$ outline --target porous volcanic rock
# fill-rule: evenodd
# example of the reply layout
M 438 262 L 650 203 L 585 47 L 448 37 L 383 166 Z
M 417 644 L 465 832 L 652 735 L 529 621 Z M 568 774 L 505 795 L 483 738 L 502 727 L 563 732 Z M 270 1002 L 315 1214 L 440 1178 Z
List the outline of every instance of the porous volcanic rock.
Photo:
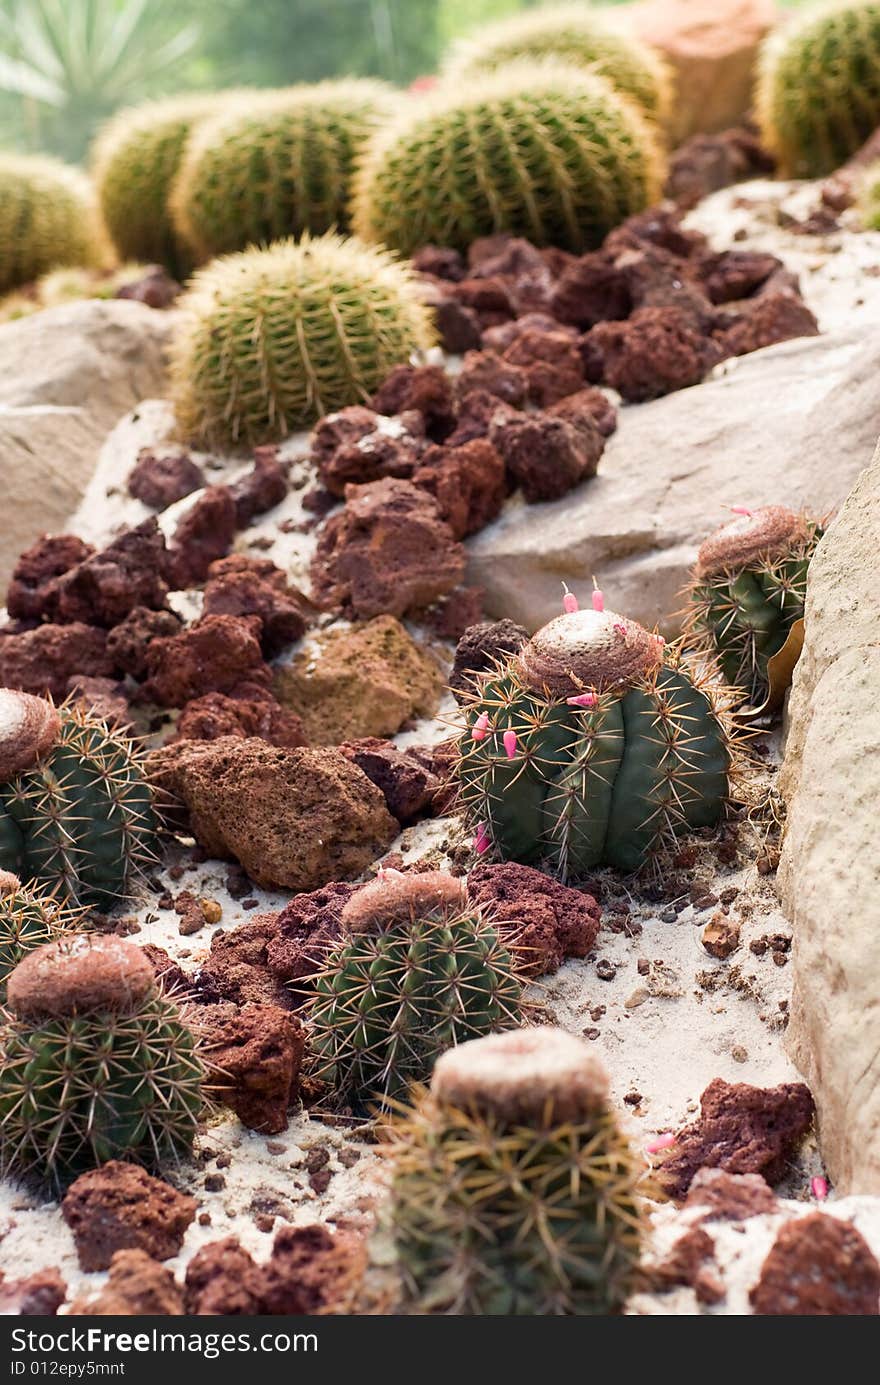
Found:
M 0 629 L 0 685 L 36 694 L 47 694 L 60 702 L 66 697 L 70 679 L 77 674 L 105 677 L 112 676 L 114 666 L 107 652 L 107 633 L 102 629 L 78 622 L 64 625 L 46 624 L 28 630 L 6 632 Z
M 184 1313 L 182 1291 L 176 1284 L 173 1274 L 140 1249 L 127 1249 L 116 1252 L 111 1263 L 107 1280 L 95 1298 L 79 1298 L 69 1307 L 69 1316 L 180 1316 Z
M 852 1224 L 818 1211 L 807 1216 L 793 1219 L 783 1225 L 762 1266 L 760 1276 L 749 1297 L 755 1315 L 821 1316 L 834 1315 L 880 1315 L 880 1266 L 865 1239 Z
M 258 616 L 205 615 L 190 627 L 173 636 L 154 639 L 147 648 L 146 659 L 148 676 L 145 693 L 162 707 L 182 707 L 191 700 L 211 692 L 230 692 L 243 683 L 268 685 L 271 675 L 264 662 L 260 642 L 262 622 Z
M 524 972 L 532 977 L 556 971 L 570 957 L 584 958 L 593 946 L 598 932 L 601 912 L 595 899 L 588 893 L 569 887 L 537 870 L 516 863 L 480 864 L 468 874 L 467 883 L 469 898 L 484 910 L 490 919 L 509 925 L 510 941 Z
M 268 659 L 302 637 L 308 627 L 312 614 L 311 602 L 289 582 L 283 570 L 269 560 L 233 554 L 211 563 L 204 592 L 203 615 L 258 616 L 261 622 L 261 644 Z
M 268 1134 L 276 1133 L 286 1129 L 289 1108 L 296 1096 L 305 1035 L 299 1020 L 286 1009 L 270 1004 L 247 1003 L 239 1009 L 229 1002 L 199 1007 L 197 1014 L 198 1028 L 208 1047 L 212 1064 L 217 1070 L 215 1085 L 218 1099 L 233 1110 L 246 1127 Z
M 151 1176 L 138 1165 L 112 1160 L 79 1176 L 67 1191 L 61 1205 L 62 1214 L 73 1235 L 81 1268 L 88 1272 L 108 1269 L 115 1253 L 124 1249 L 140 1249 L 159 1262 L 179 1253 L 188 1227 L 195 1217 L 197 1206 L 195 1199 L 179 1192 L 163 1180 Z
M 411 750 L 398 748 L 393 742 L 374 737 L 368 737 L 340 743 L 339 751 L 355 763 L 382 792 L 390 812 L 404 827 L 429 812 L 441 787 L 441 782 L 430 766 L 419 759 Z
M 143 448 L 139 454 L 136 463 L 128 477 L 127 486 L 130 495 L 154 510 L 162 510 L 182 499 L 205 484 L 203 472 L 188 453 L 177 449 L 165 450 Z
M 493 668 L 498 662 L 502 663 L 519 651 L 529 638 L 529 633 L 524 627 L 509 620 L 479 622 L 468 627 L 459 639 L 455 652 L 449 684 L 458 701 L 466 701 L 466 695 L 474 691 L 474 676 Z

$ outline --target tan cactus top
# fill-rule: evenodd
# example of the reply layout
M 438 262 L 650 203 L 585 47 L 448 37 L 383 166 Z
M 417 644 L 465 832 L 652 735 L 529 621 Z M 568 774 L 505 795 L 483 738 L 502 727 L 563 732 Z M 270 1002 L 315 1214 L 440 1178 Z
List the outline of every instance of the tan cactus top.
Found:
M 29 769 L 47 754 L 57 740 L 61 729 L 61 720 L 54 705 L 45 699 L 16 690 L 1 688 L 0 693 L 0 782 L 4 782 Z
M 380 874 L 351 897 L 344 907 L 341 917 L 343 929 L 352 934 L 384 931 L 395 924 L 425 915 L 436 909 L 458 912 L 466 905 L 467 897 L 464 881 L 439 871 L 405 873 L 394 870 L 382 870 Z
M 155 990 L 154 972 L 149 960 L 138 947 L 115 936 L 81 934 L 42 946 L 29 953 L 10 974 L 7 985 L 7 1000 L 10 1009 L 21 1018 L 33 1019 L 66 1017 L 78 1014 L 128 1013 Z
M 572 697 L 589 690 L 603 692 L 631 684 L 660 666 L 663 660 L 664 640 L 634 621 L 607 610 L 583 609 L 564 613 L 552 620 L 535 634 L 519 653 L 515 662 L 525 683 L 536 691 L 546 690 L 556 697 Z
M 750 511 L 738 512 L 733 519 L 713 532 L 704 542 L 698 552 L 696 571 L 698 577 L 705 577 L 722 571 L 740 569 L 761 556 L 773 558 L 783 556 L 808 537 L 806 518 L 782 506 L 766 506 Z

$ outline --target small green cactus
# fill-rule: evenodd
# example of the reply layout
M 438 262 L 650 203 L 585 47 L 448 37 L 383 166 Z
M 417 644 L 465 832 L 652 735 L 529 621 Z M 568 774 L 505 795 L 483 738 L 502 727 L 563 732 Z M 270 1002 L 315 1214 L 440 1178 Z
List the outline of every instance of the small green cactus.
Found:
M 0 688 L 0 868 L 53 891 L 68 904 L 112 907 L 131 885 L 139 871 L 154 859 L 156 825 L 150 790 L 142 773 L 139 757 L 131 742 L 88 714 L 75 702 L 56 709 L 49 701 L 12 690 Z
M 557 246 L 578 253 L 596 247 L 616 224 L 651 204 L 660 193 L 662 162 L 657 137 L 639 109 L 593 73 L 549 62 L 514 64 L 458 86 L 444 87 L 407 107 L 372 139 L 355 180 L 353 222 L 356 234 L 409 254 L 428 242 L 465 250 L 476 237 L 502 232 L 524 236 L 536 244 Z
M 205 1072 L 194 1035 L 175 1005 L 157 993 L 152 968 L 140 949 L 114 936 L 77 935 L 31 951 L 7 979 L 7 1005 L 0 1031 L 0 1172 L 21 1175 L 31 1174 L 59 1186 L 85 1169 L 119 1158 L 155 1165 L 189 1150 L 203 1106 L 202 1088 Z
M 634 1286 L 645 1222 L 636 1191 L 641 1171 L 608 1103 L 607 1077 L 583 1041 L 557 1029 L 538 1027 L 477 1039 L 447 1053 L 435 1065 L 430 1090 L 393 1132 L 393 1182 L 383 1224 L 395 1244 L 407 1310 L 422 1314 L 525 1316 L 604 1315 L 618 1312 Z
M 668 103 L 669 82 L 660 56 L 631 35 L 616 31 L 593 9 L 570 5 L 544 6 L 482 26 L 474 36 L 468 36 L 456 43 L 443 70 L 446 79 L 463 84 L 481 81 L 484 75 L 517 60 L 550 58 L 594 72 L 631 99 L 650 117 L 661 118 Z
M 265 250 L 254 250 L 222 258 L 196 274 L 187 293 L 179 301 L 179 323 L 172 351 L 172 391 L 182 436 L 205 446 L 249 445 L 276 440 L 334 410 L 369 399 L 395 365 L 433 344 L 434 337 L 429 310 L 423 303 L 411 272 L 382 249 L 363 246 L 354 240 L 328 235 L 318 238 L 279 242 Z
M 230 101 L 230 94 L 217 95 L 192 95 L 151 102 L 117 112 L 99 133 L 92 154 L 92 165 L 103 217 L 120 257 L 164 266 L 174 277 L 183 278 L 193 267 L 190 254 L 172 225 L 168 201 L 186 144 L 194 129 Z
M 738 516 L 711 535 L 700 548 L 688 595 L 688 605 L 685 615 L 685 641 L 688 648 L 716 660 L 724 676 L 753 705 L 763 704 L 768 694 L 768 661 L 781 650 L 794 623 L 803 617 L 809 562 L 823 532 L 819 523 L 778 505 L 754 510 L 740 510 Z
M 354 165 L 370 135 L 392 116 L 401 99 L 389 86 L 374 80 L 348 80 L 259 94 L 198 127 L 188 143 L 170 200 L 176 231 L 197 261 L 308 232 L 314 234 L 347 229 L 350 183 Z
M 467 900 L 463 882 L 438 872 L 406 875 L 387 870 L 351 898 L 342 915 L 343 935 L 316 981 L 316 996 L 310 1012 L 311 1048 L 318 1062 L 318 1071 L 359 1107 L 403 1097 L 412 1082 L 426 1079 L 438 1054 L 463 1040 L 519 1023 L 521 985 L 512 956 L 494 928 Z
M 0 294 L 29 283 L 53 268 L 70 265 L 99 265 L 106 257 L 106 250 L 91 184 L 80 171 L 51 158 L 0 153 Z
M 565 613 L 545 626 L 506 664 L 479 676 L 467 709 L 456 770 L 461 808 L 476 828 L 476 850 L 527 864 L 543 864 L 563 879 L 576 879 L 603 863 L 631 873 L 656 860 L 680 834 L 716 823 L 723 814 L 728 796 L 729 737 L 709 689 L 698 686 L 660 637 L 605 609 L 601 592 L 593 592 L 593 610 L 579 611 L 574 596 L 565 595 Z
M 8 872 L 0 871 L 0 999 L 4 998 L 7 978 L 25 955 L 37 947 L 55 940 L 63 933 L 82 925 L 81 913 L 59 904 L 52 895 L 43 894 L 24 888 L 16 876 Z
M 851 157 L 880 124 L 880 3 L 876 0 L 811 7 L 773 33 L 762 49 L 757 92 L 757 112 L 763 141 L 777 157 L 782 174 L 811 178 L 829 175 Z

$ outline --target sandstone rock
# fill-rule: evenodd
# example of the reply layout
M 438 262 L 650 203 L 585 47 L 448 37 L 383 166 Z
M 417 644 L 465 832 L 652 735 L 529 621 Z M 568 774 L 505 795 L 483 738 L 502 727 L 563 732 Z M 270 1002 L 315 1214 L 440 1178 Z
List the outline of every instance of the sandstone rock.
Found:
M 750 1299 L 755 1315 L 789 1315 L 811 1316 L 880 1314 L 880 1266 L 863 1236 L 852 1224 L 816 1211 L 810 1215 L 788 1221 L 781 1229 L 763 1264 L 758 1282 L 751 1291 Z
M 138 1165 L 112 1160 L 98 1168 L 81 1175 L 68 1189 L 61 1206 L 62 1214 L 73 1235 L 81 1268 L 88 1272 L 108 1269 L 117 1250 L 140 1249 L 159 1262 L 179 1253 L 187 1229 L 195 1216 L 197 1205 L 195 1199 L 179 1192 L 162 1180 L 151 1176 Z
M 880 537 L 880 451 L 856 485 L 814 556 L 808 586 L 805 647 L 796 669 L 789 707 L 786 751 L 780 786 L 789 808 L 779 878 L 783 906 L 794 927 L 794 987 L 786 1046 L 815 1093 L 821 1150 L 835 1184 L 841 1191 L 880 1193 L 880 1013 L 876 1004 L 880 983 L 880 896 L 878 892 L 876 790 L 880 761 L 880 723 L 877 690 L 880 685 L 880 647 L 877 634 L 876 563 Z
M 0 476 L 6 507 L 3 544 L 0 550 L 0 584 L 5 585 L 18 554 L 45 530 L 60 529 L 78 504 L 95 467 L 99 447 L 116 420 L 140 400 L 164 392 L 165 351 L 172 325 L 171 318 L 136 303 L 86 300 L 46 310 L 0 328 Z
M 278 701 L 301 716 L 310 745 L 330 745 L 367 736 L 393 736 L 410 717 L 434 714 L 442 686 L 441 670 L 431 655 L 421 648 L 394 617 L 386 614 L 355 628 L 330 630 L 275 676 Z
M 274 1005 L 247 1003 L 240 1009 L 230 1003 L 199 1007 L 196 1020 L 218 1071 L 216 1085 L 218 1099 L 233 1110 L 246 1127 L 268 1134 L 280 1132 L 287 1127 L 289 1107 L 296 1098 L 305 1036 L 302 1025 L 288 1010 Z
M 694 388 L 621 411 L 618 430 L 608 441 L 599 474 L 577 492 L 536 509 L 511 505 L 498 521 L 469 541 L 469 581 L 484 588 L 487 613 L 536 628 L 560 612 L 560 581 L 587 589 L 595 573 L 618 609 L 650 626 L 659 620 L 666 634 L 677 629 L 669 614 L 680 608 L 680 595 L 702 539 L 723 519 L 722 504 L 758 505 L 780 501 L 821 514 L 839 504 L 869 458 L 876 439 L 880 392 L 880 333 L 859 328 L 783 343 L 725 366 L 723 374 Z
M 330 880 L 357 875 L 388 847 L 399 827 L 388 812 L 383 795 L 358 768 L 333 749 L 278 749 L 260 740 L 225 737 L 215 741 L 181 741 L 149 755 L 146 770 L 157 786 L 185 805 L 193 835 L 210 854 L 221 859 L 236 859 L 259 886 L 311 891 Z
M 675 145 L 695 132 L 717 132 L 740 122 L 751 108 L 756 60 L 761 43 L 775 22 L 776 10 L 772 0 L 655 0 L 645 0 L 624 10 L 621 16 L 641 39 L 656 48 L 672 69 L 675 87 L 670 123 L 671 144 Z

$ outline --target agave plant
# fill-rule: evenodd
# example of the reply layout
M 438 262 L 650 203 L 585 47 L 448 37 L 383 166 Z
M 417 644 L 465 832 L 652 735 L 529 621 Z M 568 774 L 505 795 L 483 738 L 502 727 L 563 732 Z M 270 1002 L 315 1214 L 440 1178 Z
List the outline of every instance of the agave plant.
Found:
M 7 116 L 14 116 L 20 139 L 76 161 L 82 154 L 96 125 L 119 106 L 150 94 L 191 51 L 200 34 L 196 24 L 181 25 L 174 19 L 170 0 L 23 0 L 0 0 L 0 97 L 6 96 Z

